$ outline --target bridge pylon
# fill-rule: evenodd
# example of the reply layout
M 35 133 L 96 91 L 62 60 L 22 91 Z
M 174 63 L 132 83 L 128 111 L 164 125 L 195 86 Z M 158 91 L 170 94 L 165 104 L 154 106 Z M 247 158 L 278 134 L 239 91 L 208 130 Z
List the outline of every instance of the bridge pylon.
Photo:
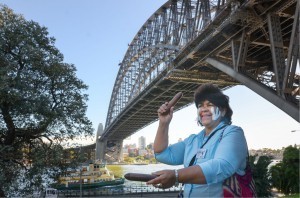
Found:
M 123 154 L 122 150 L 123 144 L 123 140 L 108 140 L 107 138 L 101 139 L 100 139 L 104 132 L 102 123 L 101 122 L 98 126 L 96 137 L 96 146 L 95 159 L 96 161 L 100 161 L 104 163 L 109 162 L 118 162 L 123 161 Z
M 105 152 L 107 143 L 107 139 L 101 140 L 100 142 L 100 138 L 103 133 L 103 126 L 101 122 L 98 126 L 98 127 L 96 135 L 96 145 L 95 160 L 104 161 Z

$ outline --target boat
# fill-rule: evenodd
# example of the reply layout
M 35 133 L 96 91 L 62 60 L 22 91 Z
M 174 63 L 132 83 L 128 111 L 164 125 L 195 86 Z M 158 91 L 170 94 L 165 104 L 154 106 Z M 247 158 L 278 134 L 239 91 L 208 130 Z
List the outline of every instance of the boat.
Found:
M 115 178 L 113 173 L 107 169 L 106 165 L 101 163 L 95 163 L 89 162 L 91 163 L 83 164 L 78 168 L 74 170 L 69 170 L 66 174 L 65 176 L 60 176 L 59 179 L 58 183 L 52 185 L 52 187 L 58 190 L 71 190 L 90 189 L 102 187 L 107 186 L 111 186 L 120 185 L 124 184 L 125 179 L 123 178 Z

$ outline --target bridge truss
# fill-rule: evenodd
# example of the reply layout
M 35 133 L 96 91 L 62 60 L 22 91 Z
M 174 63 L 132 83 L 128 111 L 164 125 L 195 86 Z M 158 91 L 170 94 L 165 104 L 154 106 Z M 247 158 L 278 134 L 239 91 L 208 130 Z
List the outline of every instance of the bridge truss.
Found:
M 176 110 L 183 108 L 193 102 L 193 92 L 201 83 L 210 82 L 216 84 L 223 89 L 226 89 L 239 84 L 245 85 L 269 101 L 299 122 L 299 74 L 296 73 L 296 69 L 299 65 L 299 0 L 169 0 L 156 11 L 144 24 L 133 39 L 122 61 L 116 78 L 111 97 L 104 131 L 98 141 L 108 142 L 119 142 L 157 119 L 157 109 L 163 102 L 168 101 L 177 91 L 182 91 L 184 96 L 176 106 Z

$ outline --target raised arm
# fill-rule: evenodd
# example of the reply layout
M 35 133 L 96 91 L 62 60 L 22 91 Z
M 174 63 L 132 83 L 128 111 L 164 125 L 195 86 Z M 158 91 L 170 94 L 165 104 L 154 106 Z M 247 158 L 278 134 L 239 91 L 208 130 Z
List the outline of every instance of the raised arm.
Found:
M 154 151 L 155 153 L 159 153 L 166 149 L 168 145 L 168 137 L 169 125 L 172 119 L 173 113 L 173 107 L 170 108 L 166 114 L 166 112 L 168 104 L 168 102 L 167 102 L 161 106 L 158 110 L 159 121 L 159 125 L 157 131 L 154 142 Z
M 174 107 L 178 101 L 179 101 L 182 96 L 182 93 L 180 92 L 173 97 L 171 101 L 167 102 L 160 106 L 160 107 L 158 110 L 159 124 L 154 142 L 154 151 L 155 153 L 159 153 L 163 151 L 167 147 L 169 143 L 168 141 L 168 137 L 169 125 L 172 119 L 173 115 L 173 111 Z

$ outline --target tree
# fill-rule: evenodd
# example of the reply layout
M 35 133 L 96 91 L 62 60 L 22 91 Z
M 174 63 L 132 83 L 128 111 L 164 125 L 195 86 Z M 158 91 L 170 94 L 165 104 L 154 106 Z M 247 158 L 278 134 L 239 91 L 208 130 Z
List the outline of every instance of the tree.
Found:
M 289 146 L 284 150 L 283 155 L 283 161 L 275 165 L 270 169 L 272 177 L 272 182 L 273 186 L 283 193 L 287 195 L 297 193 L 299 193 L 299 155 L 300 149 L 295 146 Z
M 253 174 L 253 178 L 255 182 L 256 190 L 258 198 L 259 197 L 270 197 L 271 195 L 270 172 L 269 174 L 269 172 L 268 167 L 272 160 L 272 157 L 270 156 L 259 156 L 257 161 L 258 162 L 254 163 L 257 156 L 250 156 L 249 160 L 250 164 Z
M 136 161 L 144 161 L 144 156 L 139 156 L 141 155 L 137 156 L 136 159 L 135 157 Z
M 68 140 L 80 136 L 91 136 L 93 132 L 92 124 L 86 116 L 86 103 L 88 96 L 83 93 L 88 87 L 80 80 L 76 76 L 76 69 L 74 65 L 63 62 L 63 56 L 55 46 L 55 39 L 48 36 L 47 28 L 41 27 L 38 23 L 31 21 L 27 21 L 20 15 L 15 14 L 12 10 L 5 6 L 0 5 L 0 197 L 7 196 L 15 181 L 19 178 L 25 178 L 29 186 L 27 189 L 32 189 L 32 185 L 40 185 L 41 181 L 41 176 L 49 170 L 51 171 L 61 168 L 61 161 L 63 154 L 63 150 L 60 145 L 62 141 Z
M 129 164 L 134 163 L 135 159 L 132 157 L 124 157 L 124 162 L 128 163 Z

